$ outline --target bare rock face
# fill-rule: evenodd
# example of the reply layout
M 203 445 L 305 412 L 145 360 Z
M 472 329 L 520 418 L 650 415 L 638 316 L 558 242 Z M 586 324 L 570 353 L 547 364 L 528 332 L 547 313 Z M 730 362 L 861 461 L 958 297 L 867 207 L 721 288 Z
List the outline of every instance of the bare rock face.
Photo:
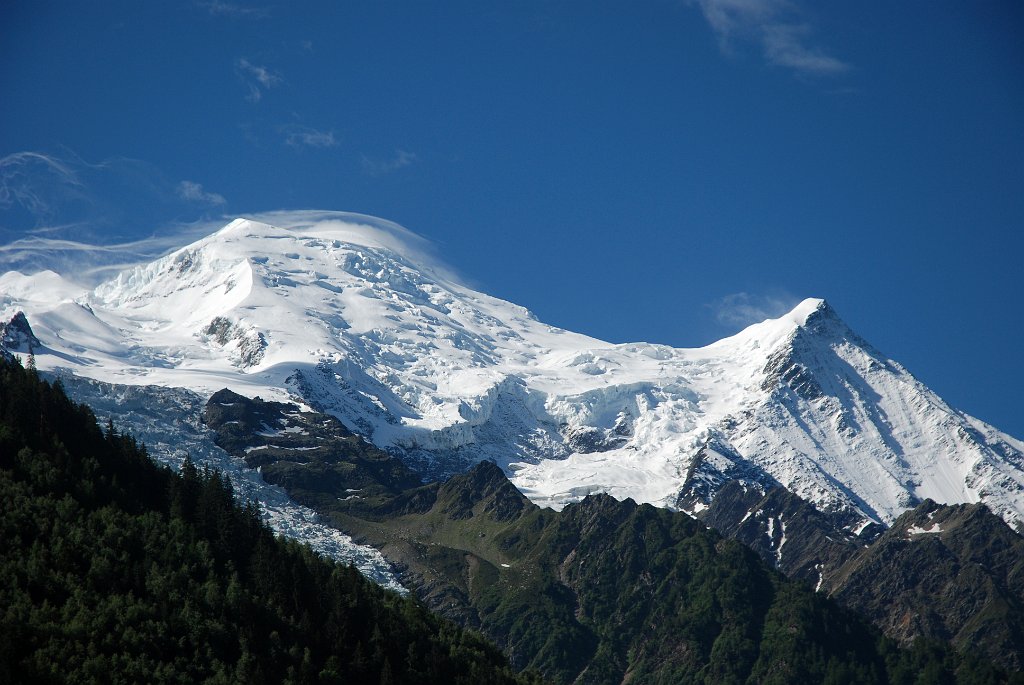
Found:
M 19 311 L 7 323 L 0 323 L 0 347 L 10 352 L 31 352 L 43 345 L 33 332 L 27 318 L 23 312 Z
M 890 636 L 907 644 L 920 637 L 952 642 L 962 650 L 980 653 L 1007 668 L 1017 671 L 1024 667 L 1024 540 L 983 504 L 940 505 L 928 499 L 899 518 L 875 543 L 859 552 L 825 580 L 824 590 L 843 604 L 867 616 Z
M 211 341 L 222 347 L 229 349 L 235 360 L 235 364 L 242 368 L 249 368 L 258 365 L 263 357 L 268 344 L 264 334 L 250 327 L 235 323 L 225 317 L 219 316 L 212 319 L 202 332 Z

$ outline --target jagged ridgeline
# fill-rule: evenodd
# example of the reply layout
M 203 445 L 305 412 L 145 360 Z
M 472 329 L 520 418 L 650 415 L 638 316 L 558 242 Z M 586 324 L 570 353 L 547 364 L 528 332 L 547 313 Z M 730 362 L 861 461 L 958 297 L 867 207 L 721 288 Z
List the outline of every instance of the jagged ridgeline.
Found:
M 204 418 L 222 447 L 262 469 L 263 476 L 340 527 L 378 547 L 404 570 L 403 579 L 429 606 L 469 627 L 477 628 L 509 652 L 515 667 L 537 669 L 554 683 L 944 683 L 1005 682 L 1009 676 L 979 658 L 964 656 L 938 642 L 901 649 L 861 617 L 799 583 L 787 580 L 741 543 L 725 539 L 685 514 L 598 494 L 556 512 L 533 504 L 514 487 L 496 465 L 487 461 L 445 482 L 421 484 L 403 463 L 355 436 L 328 417 L 284 403 L 253 400 L 225 390 L 212 395 Z
M 261 522 L 254 505 L 238 506 L 229 481 L 187 463 L 179 475 L 154 464 L 132 437 L 98 427 L 92 411 L 68 400 L 60 386 L 50 386 L 12 360 L 0 360 L 0 683 L 95 682 L 120 683 L 529 683 L 538 679 L 513 672 L 504 656 L 482 638 L 432 614 L 416 602 L 374 586 L 352 568 L 327 561 L 300 544 L 275 537 Z

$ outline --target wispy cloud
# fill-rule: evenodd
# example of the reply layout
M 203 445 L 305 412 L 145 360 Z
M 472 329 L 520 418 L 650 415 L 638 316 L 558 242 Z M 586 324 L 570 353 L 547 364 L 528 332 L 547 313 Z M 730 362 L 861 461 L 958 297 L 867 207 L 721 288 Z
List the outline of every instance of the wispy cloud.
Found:
M 223 217 L 209 218 L 226 204 L 225 198 L 193 181 L 172 181 L 153 165 L 141 160 L 117 157 L 94 162 L 85 161 L 67 149 L 58 156 L 47 152 L 23 151 L 0 158 L 0 273 L 13 269 L 31 272 L 46 269 L 77 273 L 83 280 L 98 270 L 107 272 L 129 262 L 157 256 L 161 250 L 183 244 L 182 235 L 192 235 L 194 224 L 211 221 L 222 223 Z M 139 240 L 151 231 L 154 237 Z
M 733 53 L 736 43 L 751 42 L 759 46 L 765 60 L 772 65 L 790 69 L 804 75 L 834 75 L 848 71 L 851 66 L 811 43 L 812 28 L 804 18 L 798 6 L 790 0 L 691 0 L 691 4 L 697 4 L 718 38 L 721 49 L 728 54 Z
M 266 7 L 252 7 L 223 1 L 223 0 L 196 1 L 197 6 L 205 10 L 212 16 L 220 16 L 234 18 L 257 19 L 263 19 L 270 16 L 270 10 Z
M 87 287 L 92 287 L 124 270 L 155 259 L 212 233 L 225 225 L 230 218 L 222 215 L 187 223 L 170 221 L 161 225 L 150 235 L 141 238 L 112 242 L 51 236 L 29 235 L 7 245 L 0 244 L 0 274 L 13 268 L 32 273 L 41 269 L 51 269 Z M 349 232 L 354 242 L 396 250 L 435 272 L 440 277 L 457 282 L 467 282 L 444 262 L 436 245 L 399 225 L 379 218 L 352 213 L 320 210 L 278 210 L 244 215 L 250 219 L 297 231 L 310 232 L 329 228 L 335 236 Z
M 67 162 L 56 157 L 39 152 L 26 151 L 10 154 L 0 159 L 0 207 L 5 210 L 20 207 L 38 221 L 46 221 L 52 218 L 60 205 L 71 199 L 83 197 L 83 185 L 76 170 Z
M 180 198 L 189 202 L 206 205 L 217 206 L 227 204 L 225 199 L 221 194 L 206 191 L 201 184 L 192 181 L 184 180 L 177 185 L 177 193 Z
M 52 270 L 84 286 L 92 286 L 138 264 L 148 262 L 211 233 L 225 224 L 226 219 L 220 218 L 216 220 L 190 224 L 171 223 L 161 226 L 161 231 L 140 239 L 111 243 L 106 243 L 31 235 L 0 246 L 0 273 L 17 270 L 29 273 L 44 269 Z
M 236 70 L 245 83 L 249 90 L 247 98 L 250 102 L 256 103 L 262 99 L 264 92 L 283 83 L 283 77 L 278 73 L 264 66 L 253 64 L 245 58 L 238 58 L 235 63 Z
M 363 156 L 362 161 L 364 172 L 371 176 L 379 176 L 387 174 L 409 166 L 418 161 L 417 155 L 411 152 L 399 149 L 391 159 L 373 159 Z
M 296 149 L 305 148 L 330 148 L 335 147 L 339 144 L 333 131 L 323 131 L 299 124 L 288 124 L 279 128 L 285 137 L 283 142 Z
M 800 299 L 786 293 L 777 292 L 765 295 L 756 295 L 745 292 L 737 292 L 725 296 L 706 305 L 713 313 L 717 322 L 724 326 L 732 328 L 740 328 L 772 318 L 780 317 L 790 311 L 799 303 Z

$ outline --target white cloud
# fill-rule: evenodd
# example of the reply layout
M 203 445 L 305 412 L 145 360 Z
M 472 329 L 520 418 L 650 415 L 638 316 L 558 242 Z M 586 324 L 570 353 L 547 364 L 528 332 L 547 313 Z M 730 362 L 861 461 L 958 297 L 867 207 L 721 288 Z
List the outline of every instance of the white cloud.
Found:
M 226 204 L 225 198 L 220 194 L 209 192 L 204 190 L 202 185 L 193 181 L 183 180 L 177 185 L 177 193 L 179 197 L 187 201 L 200 204 L 211 205 L 221 205 Z
M 149 236 L 138 239 L 112 242 L 33 235 L 27 236 L 6 245 L 0 244 L 0 274 L 11 269 L 29 273 L 49 268 L 63 275 L 71 275 L 80 285 L 92 287 L 124 270 L 156 259 L 220 229 L 236 215 L 205 218 L 191 223 L 171 222 L 163 224 Z M 319 210 L 278 210 L 238 216 L 297 231 L 310 232 L 323 228 L 350 233 L 354 242 L 396 250 L 407 255 L 442 278 L 462 283 L 466 282 L 441 257 L 436 246 L 428 240 L 393 222 L 370 216 L 346 212 Z
M 411 165 L 418 160 L 417 154 L 399 149 L 391 159 L 383 160 L 370 159 L 365 156 L 362 158 L 363 168 L 366 173 L 371 176 L 381 176 Z
M 777 318 L 792 310 L 801 300 L 786 293 L 776 293 L 765 295 L 754 295 L 744 292 L 737 292 L 725 296 L 707 305 L 713 311 L 716 321 L 723 326 L 740 328 L 772 318 Z
M 151 261 L 171 251 L 209 234 L 226 223 L 225 218 L 213 221 L 194 224 L 170 224 L 162 228 L 157 234 L 141 239 L 108 244 L 63 238 L 51 238 L 31 235 L 0 246 L 0 273 L 13 270 L 29 273 L 50 269 L 74 280 L 84 286 L 93 286 L 128 268 Z M 67 227 L 53 227 L 58 233 Z
M 820 50 L 807 47 L 803 43 L 803 37 L 809 33 L 809 28 L 803 25 L 774 24 L 763 27 L 762 37 L 765 55 L 769 62 L 776 65 L 790 68 L 804 73 L 831 74 L 847 71 L 849 67 L 843 62 L 826 54 Z
M 351 232 L 351 239 L 358 244 L 378 246 L 394 250 L 407 256 L 421 266 L 433 270 L 438 276 L 459 283 L 467 284 L 466 280 L 444 261 L 437 246 L 429 240 L 392 221 L 358 213 L 315 209 L 293 210 L 271 211 L 240 215 L 246 218 L 280 227 L 303 232 L 314 232 L 320 228 L 330 228 L 334 231 Z
M 314 128 L 297 124 L 290 124 L 281 127 L 281 131 L 285 134 L 285 143 L 297 149 L 306 147 L 317 148 L 327 148 L 336 147 L 338 143 L 333 131 L 321 131 Z
M 280 74 L 271 70 L 264 66 L 254 64 L 243 58 L 238 58 L 235 64 L 236 70 L 246 84 L 249 89 L 249 94 L 246 98 L 251 102 L 258 102 L 262 99 L 264 91 L 277 86 L 284 82 Z
M 833 75 L 850 70 L 848 64 L 809 44 L 812 29 L 802 17 L 799 7 L 789 0 L 690 0 L 699 6 L 705 18 L 718 37 L 721 49 L 726 53 L 731 53 L 737 42 L 751 42 L 759 46 L 765 59 L 769 64 L 790 69 L 802 74 L 815 75 Z

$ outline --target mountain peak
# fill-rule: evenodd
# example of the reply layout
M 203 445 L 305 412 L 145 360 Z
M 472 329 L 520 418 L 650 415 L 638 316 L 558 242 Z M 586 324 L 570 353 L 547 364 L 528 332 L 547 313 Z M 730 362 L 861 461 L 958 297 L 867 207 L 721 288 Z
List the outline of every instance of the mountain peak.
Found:
M 793 347 L 816 348 L 823 344 L 832 345 L 851 344 L 863 349 L 866 353 L 884 363 L 890 362 L 879 351 L 846 324 L 833 307 L 825 299 L 807 299 L 802 302 L 788 315 L 796 324 L 792 343 Z
M 10 351 L 23 351 L 32 352 L 42 344 L 34 333 L 24 312 L 18 310 L 8 322 L 4 323 L 0 322 L 0 347 Z
M 806 325 L 809 319 L 822 316 L 836 316 L 834 311 L 825 299 L 819 298 L 806 298 L 793 308 L 784 318 L 785 318 L 799 325 Z
M 794 307 L 791 311 L 776 320 L 795 327 L 796 332 L 806 331 L 816 334 L 830 334 L 855 340 L 859 343 L 863 342 L 861 338 L 855 334 L 841 318 L 834 308 L 823 298 L 807 298 Z
M 429 241 L 397 224 L 377 217 L 350 212 L 307 210 L 306 211 L 270 212 L 235 219 L 218 231 L 196 243 L 219 241 L 232 242 L 247 239 L 294 240 L 301 243 L 318 240 L 329 250 L 344 247 L 360 247 L 385 251 L 417 268 L 456 281 L 454 271 L 439 258 L 434 247 Z
M 825 299 L 818 298 L 806 298 L 786 313 L 776 318 L 768 318 L 758 323 L 751 324 L 736 334 L 713 343 L 706 348 L 710 350 L 741 349 L 753 349 L 763 353 L 759 358 L 769 355 L 789 346 L 802 330 L 810 330 L 818 333 L 827 325 L 844 330 L 848 330 Z
M 464 474 L 453 477 L 441 485 L 438 497 L 445 503 L 444 508 L 448 515 L 455 519 L 466 519 L 475 512 L 489 514 L 494 520 L 507 522 L 517 518 L 530 508 L 529 500 L 521 494 L 507 478 L 501 469 L 492 461 L 484 460 Z
M 36 359 L 41 370 L 62 369 L 107 382 L 189 388 L 206 396 L 225 387 L 243 395 L 302 402 L 329 413 L 376 446 L 408 457 L 434 478 L 449 476 L 491 459 L 537 504 L 560 507 L 599 491 L 643 503 L 674 504 L 703 445 L 714 437 L 723 449 L 708 457 L 708 473 L 755 472 L 827 510 L 853 511 L 885 523 L 926 496 L 947 502 L 985 500 L 1009 521 L 1024 517 L 1016 486 L 1024 487 L 1024 475 L 1012 466 L 1023 445 L 952 410 L 899 367 L 861 341 L 822 298 L 806 299 L 780 318 L 764 320 L 727 339 L 696 350 L 641 343 L 612 344 L 541 323 L 524 308 L 477 291 L 438 271 L 425 241 L 395 224 L 359 215 L 295 211 L 236 219 L 214 234 L 105 283 L 89 295 L 71 300 L 34 289 L 14 277 L 0 278 L 0 304 L 6 317 L 22 307 L 42 345 Z M 499 467 L 483 466 L 477 474 L 488 486 Z
M 810 327 L 819 326 L 827 322 L 834 324 L 841 324 L 845 327 L 844 323 L 837 312 L 825 299 L 809 298 L 800 303 L 790 314 L 802 327 Z

